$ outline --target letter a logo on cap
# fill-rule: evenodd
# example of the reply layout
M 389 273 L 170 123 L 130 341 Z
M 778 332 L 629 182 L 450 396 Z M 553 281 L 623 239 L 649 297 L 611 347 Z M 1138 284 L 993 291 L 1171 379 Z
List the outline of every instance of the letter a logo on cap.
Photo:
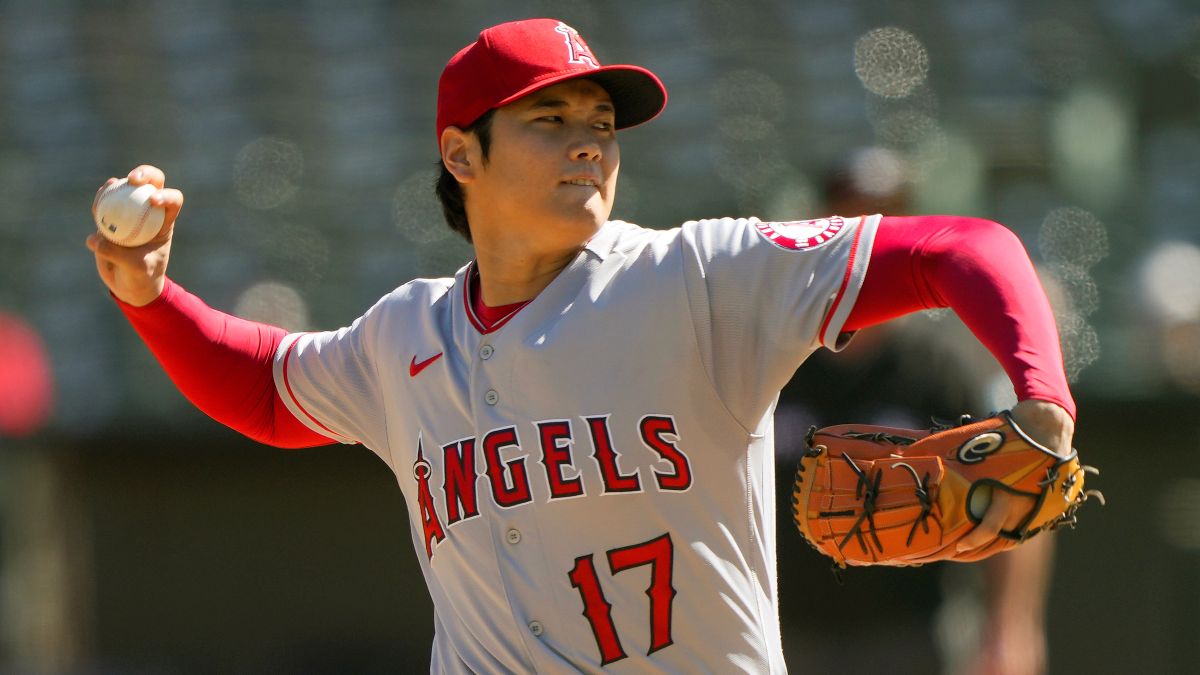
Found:
M 592 68 L 598 68 L 599 66 L 589 49 L 576 30 L 560 21 L 554 30 L 563 35 L 568 49 L 568 63 L 575 64 L 585 64 Z

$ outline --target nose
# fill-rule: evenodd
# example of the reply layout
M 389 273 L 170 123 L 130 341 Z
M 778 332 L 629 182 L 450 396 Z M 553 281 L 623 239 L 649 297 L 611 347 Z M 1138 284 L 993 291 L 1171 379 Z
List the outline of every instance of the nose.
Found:
M 589 161 L 598 161 L 603 157 L 603 152 L 600 141 L 590 131 L 578 134 L 572 141 L 568 149 L 569 156 L 574 160 Z
M 573 159 L 584 161 L 599 161 L 602 156 L 602 151 L 598 142 L 591 141 L 574 144 L 570 153 Z

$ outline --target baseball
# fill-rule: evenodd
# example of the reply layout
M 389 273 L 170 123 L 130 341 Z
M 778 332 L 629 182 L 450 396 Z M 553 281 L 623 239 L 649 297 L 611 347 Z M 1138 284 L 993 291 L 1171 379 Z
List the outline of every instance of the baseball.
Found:
M 148 199 L 158 190 L 153 184 L 146 184 L 136 187 L 129 185 L 127 179 L 121 179 L 101 191 L 96 198 L 93 210 L 96 224 L 99 231 L 105 238 L 121 246 L 136 247 L 147 243 L 159 233 L 165 221 L 165 209 L 160 206 L 152 206 Z
M 991 485 L 984 484 L 979 486 L 971 492 L 969 499 L 968 508 L 969 513 L 976 519 L 981 521 L 986 513 L 991 502 L 993 490 Z

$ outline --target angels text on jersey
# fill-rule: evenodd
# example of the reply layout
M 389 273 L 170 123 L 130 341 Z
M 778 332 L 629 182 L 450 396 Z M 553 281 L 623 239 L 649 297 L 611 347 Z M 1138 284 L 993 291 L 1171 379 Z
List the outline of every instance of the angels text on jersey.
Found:
M 604 494 L 643 492 L 647 483 L 663 493 L 688 491 L 692 484 L 691 462 L 679 444 L 681 439 L 673 416 L 647 413 L 636 424 L 643 452 L 650 452 L 656 461 L 645 478 L 639 469 L 622 472 L 619 457 L 638 450 L 614 447 L 609 415 L 579 417 L 579 432 L 571 419 L 536 421 L 524 433 L 527 440 L 523 444 L 521 430 L 512 425 L 491 430 L 479 438 L 472 436 L 439 445 L 419 434 L 413 472 L 427 555 L 431 560 L 437 543 L 446 538 L 455 524 L 479 516 L 479 498 L 490 498 L 497 508 L 514 508 L 533 501 L 530 480 L 545 480 L 550 501 L 587 495 L 580 463 L 588 455 L 598 470 Z M 440 484 L 435 476 L 434 463 L 440 464 Z

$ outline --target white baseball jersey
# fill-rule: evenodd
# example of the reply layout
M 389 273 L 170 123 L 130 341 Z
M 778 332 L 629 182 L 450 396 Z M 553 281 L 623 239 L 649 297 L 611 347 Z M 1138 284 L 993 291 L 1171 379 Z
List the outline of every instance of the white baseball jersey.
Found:
M 559 276 L 528 304 L 487 331 L 471 309 L 469 263 L 453 279 L 415 280 L 389 293 L 351 326 L 332 332 L 288 335 L 277 353 L 274 373 L 278 391 L 294 414 L 310 428 L 337 441 L 367 445 L 393 469 L 406 498 L 411 534 L 434 607 L 433 673 L 687 672 L 785 672 L 776 599 L 773 414 L 779 392 L 806 356 L 822 345 L 834 348 L 863 280 L 879 216 L 784 223 L 731 219 L 691 222 L 671 231 L 655 231 L 618 221 L 608 222 Z

